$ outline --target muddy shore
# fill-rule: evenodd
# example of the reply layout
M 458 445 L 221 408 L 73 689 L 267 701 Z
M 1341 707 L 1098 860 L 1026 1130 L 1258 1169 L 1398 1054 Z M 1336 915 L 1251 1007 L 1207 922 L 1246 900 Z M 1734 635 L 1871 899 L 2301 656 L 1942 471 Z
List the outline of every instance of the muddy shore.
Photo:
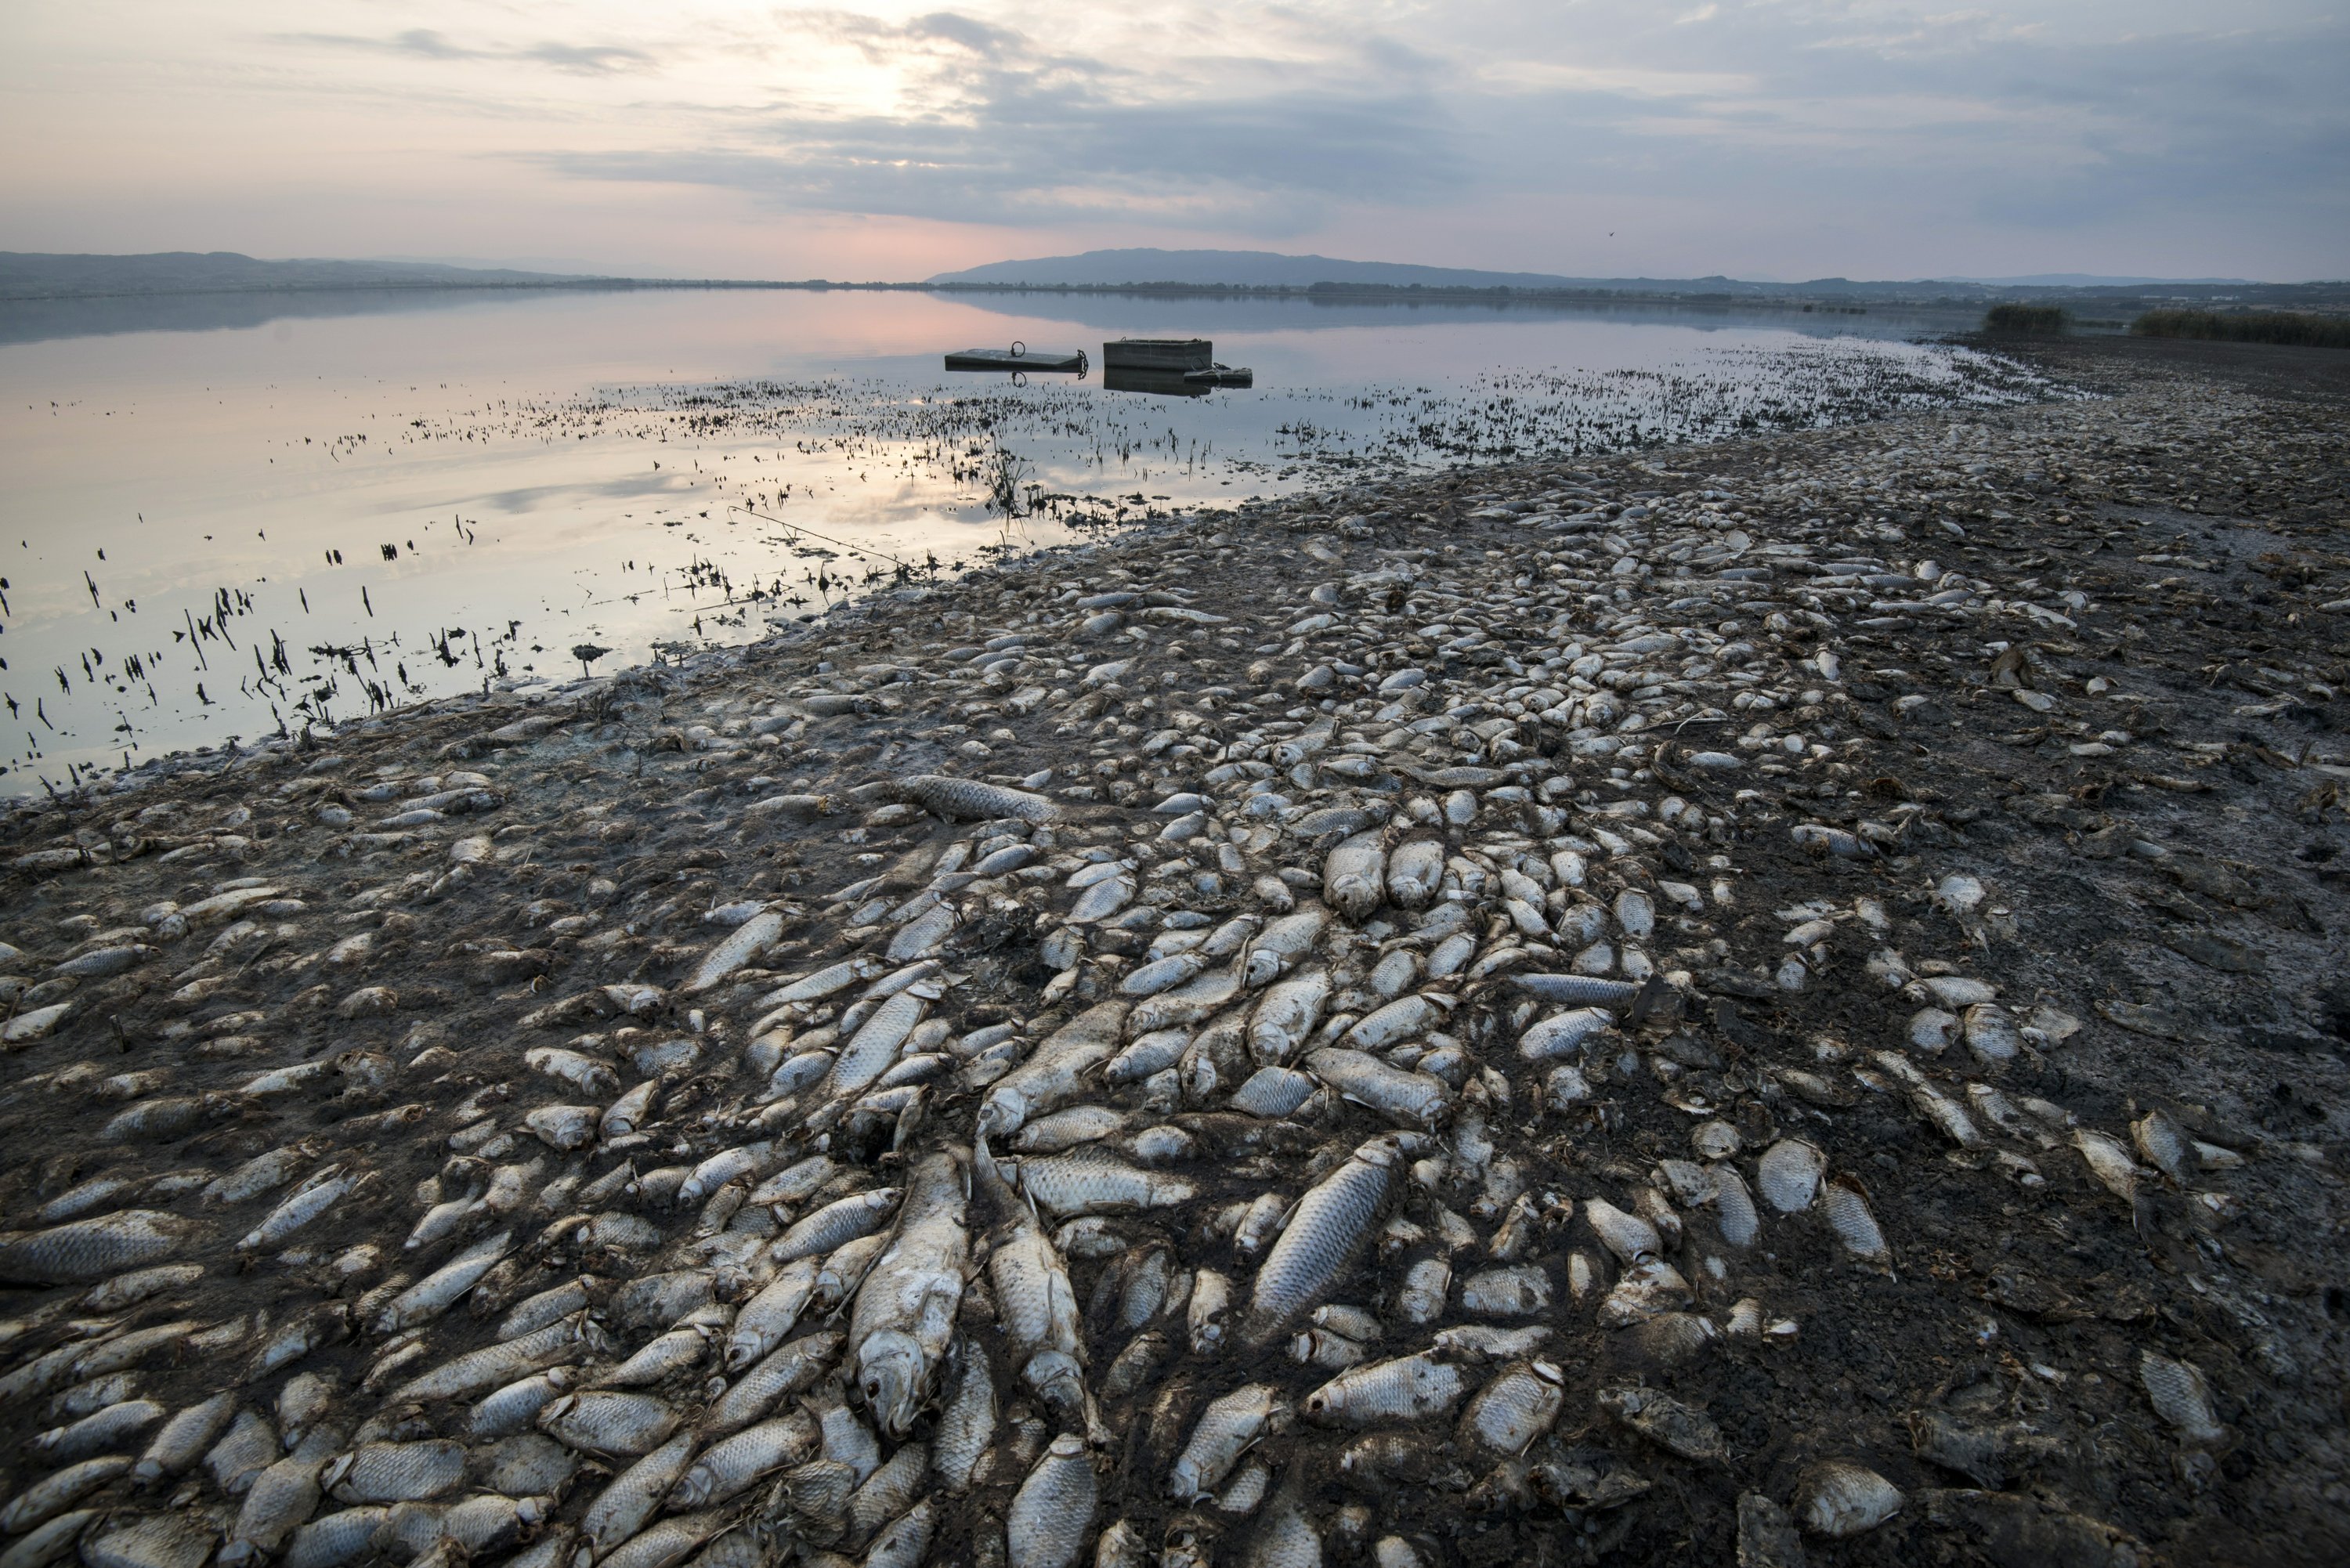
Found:
M 837 612 L 808 634 L 545 692 L 447 701 L 318 737 L 186 758 L 0 819 L 6 1084 L 0 1085 L 0 1480 L 9 1567 L 196 1568 L 207 1559 L 567 1561 L 583 1538 L 641 1568 L 787 1551 L 811 1562 L 1098 1563 L 2330 1563 L 2350 1555 L 2350 1231 L 2342 1196 L 2350 1116 L 2350 356 L 2114 339 L 2033 351 L 2086 397 L 1616 457 L 1367 483 L 1069 547 Z M 1087 1417 L 1031 1385 L 993 1254 L 1018 1225 L 974 1187 L 948 1348 L 926 1348 L 911 1421 L 896 1422 L 856 1376 L 867 1255 L 785 1334 L 827 1349 L 790 1397 L 816 1437 L 714 1506 L 676 1489 L 616 1535 L 604 1501 L 647 1459 L 546 1420 L 494 1438 L 419 1378 L 505 1340 L 518 1311 L 583 1281 L 556 1366 L 583 1390 L 671 1334 L 709 1342 L 636 1387 L 710 1452 L 736 1314 L 775 1280 L 800 1220 L 950 1167 L 970 1181 L 983 1129 L 1074 1287 Z M 1312 1304 L 1362 1310 L 1275 1323 L 1253 1291 L 1295 1201 L 1400 1132 L 1396 1175 Z M 1170 1496 L 1169 1474 L 1215 1400 L 1256 1386 L 1277 1411 L 1198 1499 Z M 1419 1354 L 1455 1395 L 1409 1418 L 1331 1415 L 1334 1376 Z M 1083 1025 L 1116 1050 L 1011 1125 L 982 1107 Z M 1326 976 L 1296 1040 L 1261 1032 L 1266 933 L 1317 911 L 1323 919 L 1266 977 Z M 1075 1522 L 1036 1510 L 1066 1429 L 1085 1436 L 1095 1501 Z M 1543 1385 L 1518 1452 L 1480 1428 L 1478 1392 L 1512 1375 Z M 138 1464 L 187 1411 L 224 1392 L 224 1428 L 185 1463 Z M 344 1457 L 394 1446 L 448 1476 L 367 1490 Z M 1128 1196 L 1068 1198 L 1055 1159 L 1150 1177 Z M 948 1465 L 977 1357 L 992 1392 L 979 1458 Z M 863 1083 L 845 1068 L 894 997 L 908 1026 Z M 1569 1047 L 1536 1049 L 1569 1004 L 1602 1013 Z M 1214 1281 L 1232 1290 L 1232 1333 L 1192 1308 Z M 446 1303 L 408 1294 L 478 1255 Z M 255 1463 L 207 1457 L 257 1423 Z

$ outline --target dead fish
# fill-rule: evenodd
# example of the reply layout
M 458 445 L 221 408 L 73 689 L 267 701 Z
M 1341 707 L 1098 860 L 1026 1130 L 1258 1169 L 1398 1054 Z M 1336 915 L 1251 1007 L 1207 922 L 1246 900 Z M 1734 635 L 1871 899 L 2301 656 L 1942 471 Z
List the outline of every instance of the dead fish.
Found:
M 2138 1168 L 2126 1147 L 2113 1137 L 2088 1128 L 2075 1128 L 2073 1140 L 2094 1178 L 2111 1193 L 2126 1203 L 2134 1203 Z
M 1073 1568 L 1097 1505 L 1097 1486 L 1092 1464 L 1082 1439 L 1066 1432 L 1055 1438 L 1014 1495 L 1004 1520 L 1010 1568 Z
M 103 1407 L 69 1425 L 47 1430 L 28 1440 L 28 1446 L 50 1463 L 68 1463 L 124 1447 L 166 1414 L 163 1407 L 151 1400 L 124 1400 Z
M 767 1355 L 787 1338 L 812 1301 L 821 1263 L 810 1255 L 786 1263 L 771 1282 L 750 1298 L 734 1316 L 724 1354 L 727 1370 L 739 1372 Z
M 159 1429 L 133 1468 L 133 1480 L 148 1487 L 184 1471 L 209 1449 L 237 1414 L 237 1396 L 233 1392 L 223 1392 L 173 1414 Z
M 652 1451 L 675 1430 L 681 1417 L 667 1403 L 653 1396 L 622 1392 L 589 1391 L 564 1396 L 543 1408 L 536 1421 L 540 1429 L 570 1447 L 602 1456 L 636 1457 Z
M 1060 815 L 1057 806 L 1046 797 L 1003 786 L 940 775 L 916 775 L 899 782 L 899 797 L 950 820 L 980 821 L 1004 817 L 1030 823 L 1049 823 Z
M 2201 1371 L 2191 1364 L 2165 1357 L 2148 1350 L 2141 1351 L 2140 1377 L 2154 1410 L 2189 1442 L 2206 1445 L 2221 1441 L 2227 1433 L 2213 1413 L 2209 1386 Z
M 1404 1157 L 1419 1146 L 1407 1135 L 1391 1135 L 1362 1144 L 1347 1161 L 1303 1195 L 1289 1223 L 1274 1244 L 1255 1281 L 1243 1340 L 1253 1347 L 1263 1347 L 1308 1308 L 1324 1298 L 1366 1245 L 1394 1189 L 1396 1173 Z
M 634 1463 L 620 1470 L 589 1504 L 580 1518 L 580 1531 L 588 1549 L 599 1558 L 635 1536 L 651 1521 L 662 1501 L 683 1474 L 696 1447 L 692 1435 L 677 1436 L 637 1458 Z
M 1185 1179 L 1129 1166 L 1089 1145 L 1069 1154 L 1026 1159 L 1018 1166 L 1021 1189 L 1045 1211 L 1061 1220 L 1087 1214 L 1108 1214 L 1173 1206 L 1189 1200 L 1197 1191 L 1195 1184 Z
M 1322 868 L 1325 904 L 1346 919 L 1359 922 L 1378 907 L 1384 896 L 1386 857 L 1378 834 L 1370 833 L 1349 838 L 1331 850 Z
M 1326 914 L 1317 908 L 1284 916 L 1267 924 L 1249 943 L 1243 967 L 1244 984 L 1251 989 L 1264 986 L 1290 970 L 1318 943 L 1326 922 Z
M 1461 1415 L 1461 1437 L 1508 1458 L 1520 1455 L 1554 1425 L 1565 1403 L 1565 1374 L 1555 1364 L 1541 1360 L 1529 1360 L 1504 1368 L 1473 1396 Z
M 950 1393 L 943 1401 L 931 1447 L 931 1464 L 941 1489 L 951 1496 L 960 1496 L 972 1488 L 983 1458 L 994 1436 L 998 1417 L 997 1401 L 988 1355 L 976 1341 L 966 1337 L 959 1344 L 951 1359 L 956 1369 Z
M 82 1460 L 53 1471 L 0 1507 L 0 1533 L 21 1534 L 62 1513 L 85 1496 L 131 1470 L 133 1462 L 128 1456 L 113 1455 Z
M 858 1383 L 876 1420 L 889 1436 L 903 1438 L 933 1387 L 961 1302 L 969 1251 L 965 1219 L 969 1178 L 963 1158 L 949 1149 L 924 1158 L 910 1174 L 896 1236 L 867 1276 L 851 1316 L 849 1332 L 856 1359 Z
M 1277 1390 L 1266 1384 L 1251 1384 L 1211 1402 L 1199 1419 L 1174 1466 L 1168 1486 L 1169 1494 L 1182 1501 L 1193 1501 L 1216 1490 L 1245 1452 L 1266 1436 L 1285 1429 L 1291 1412 Z
M 1816 1147 L 1796 1138 L 1781 1139 L 1763 1153 L 1757 1165 L 1757 1182 L 1765 1201 L 1780 1213 L 1792 1214 L 1806 1210 L 1818 1197 L 1821 1181 L 1826 1171 L 1826 1158 Z
M 513 1246 L 513 1232 L 507 1230 L 487 1237 L 385 1304 L 374 1319 L 375 1332 L 388 1335 L 441 1315 L 483 1278 Z
M 1652 1389 L 1632 1386 L 1603 1390 L 1597 1397 L 1600 1407 L 1628 1428 L 1680 1458 L 1700 1462 L 1721 1459 L 1727 1451 L 1718 1428 L 1700 1408 Z
M 1797 1479 L 1795 1514 L 1805 1532 L 1836 1540 L 1863 1534 L 1881 1525 L 1900 1511 L 1906 1500 L 1900 1490 L 1873 1470 L 1846 1460 L 1825 1460 L 1806 1467 Z
M 1582 1053 L 1593 1039 L 1616 1026 L 1616 1015 L 1602 1007 L 1583 1007 L 1555 1014 L 1534 1023 L 1519 1034 L 1518 1054 L 1526 1061 L 1539 1063 Z
M 131 1209 L 37 1231 L 0 1233 L 0 1281 L 12 1284 L 47 1285 L 85 1282 L 165 1261 L 203 1234 L 205 1229 L 196 1221 L 158 1210 Z
M 710 991 L 775 944 L 785 929 L 785 916 L 779 911 L 769 909 L 753 915 L 704 956 L 683 989 L 690 995 Z
M 1867 1203 L 1866 1190 L 1855 1179 L 1840 1175 L 1826 1185 L 1824 1207 L 1830 1229 L 1846 1250 L 1863 1262 L 1886 1272 L 1891 1256 L 1880 1229 Z
M 887 1223 L 903 1194 L 899 1188 L 885 1188 L 840 1199 L 814 1211 L 792 1226 L 769 1249 L 769 1256 L 779 1265 L 831 1253 L 847 1242 L 873 1234 Z
M 1073 1097 L 1087 1075 L 1111 1059 L 1124 1033 L 1128 1014 L 1126 1002 L 1110 1001 L 1089 1009 L 1049 1034 L 1026 1062 L 996 1082 L 989 1090 L 980 1108 L 976 1130 L 982 1137 L 1003 1137 L 1019 1131 L 1030 1116 L 1045 1113 Z
M 1305 1418 L 1318 1425 L 1360 1427 L 1384 1423 L 1419 1421 L 1448 1415 L 1470 1389 L 1470 1380 L 1460 1366 L 1437 1360 L 1424 1353 L 1357 1366 L 1342 1373 L 1306 1397 L 1302 1407 Z
M 319 1480 L 326 1492 L 345 1503 L 391 1503 L 428 1500 L 447 1495 L 460 1489 L 464 1480 L 465 1449 L 452 1441 L 432 1439 L 424 1441 L 366 1443 L 330 1462 Z

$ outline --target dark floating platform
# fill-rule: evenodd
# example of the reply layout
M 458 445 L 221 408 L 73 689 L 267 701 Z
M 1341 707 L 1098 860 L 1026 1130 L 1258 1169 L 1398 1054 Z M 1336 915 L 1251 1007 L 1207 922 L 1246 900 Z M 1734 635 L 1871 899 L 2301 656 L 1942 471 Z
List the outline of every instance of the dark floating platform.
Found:
M 1089 370 L 1089 357 L 1082 350 L 1062 353 L 1029 350 L 1023 342 L 1016 341 L 1008 348 L 973 348 L 946 354 L 943 367 L 950 371 L 1009 371 L 1069 373 L 1082 377 Z
M 1211 340 L 1200 339 L 1142 339 L 1126 338 L 1103 344 L 1103 363 L 1106 370 L 1124 369 L 1183 373 L 1210 369 L 1213 364 Z
M 1103 347 L 1104 385 L 1111 389 L 1144 391 L 1159 395 L 1198 396 L 1215 387 L 1253 387 L 1253 370 L 1223 366 L 1214 360 L 1211 339 L 1128 339 L 1107 342 Z

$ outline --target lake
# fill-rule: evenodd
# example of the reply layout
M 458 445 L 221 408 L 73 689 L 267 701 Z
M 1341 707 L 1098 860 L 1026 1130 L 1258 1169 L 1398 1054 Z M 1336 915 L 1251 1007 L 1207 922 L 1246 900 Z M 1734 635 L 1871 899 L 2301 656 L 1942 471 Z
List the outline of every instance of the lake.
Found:
M 33 791 L 171 751 L 334 722 L 442 692 L 566 679 L 712 643 L 746 641 L 875 587 L 929 580 L 1016 551 L 1399 465 L 1421 468 L 1848 421 L 1907 406 L 2004 403 L 2045 395 L 2044 382 L 2009 362 L 1923 340 L 1963 323 L 1912 316 L 1115 296 L 691 289 L 266 295 L 0 304 L 0 682 L 7 701 L 0 791 Z M 1012 344 L 1089 353 L 1119 336 L 1207 336 L 1222 363 L 1253 369 L 1255 388 L 1175 397 L 1106 389 L 1098 368 L 1085 379 L 944 373 L 944 351 Z

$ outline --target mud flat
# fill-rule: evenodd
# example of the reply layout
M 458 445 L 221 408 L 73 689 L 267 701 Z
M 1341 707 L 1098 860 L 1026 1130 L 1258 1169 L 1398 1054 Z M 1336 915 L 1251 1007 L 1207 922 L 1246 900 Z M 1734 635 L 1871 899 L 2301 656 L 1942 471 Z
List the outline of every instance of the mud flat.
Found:
M 813 634 L 550 691 L 449 701 L 304 741 L 191 757 L 5 819 L 0 1454 L 7 1563 L 1325 1563 L 2340 1561 L 2345 1541 L 2345 949 L 2350 612 L 2345 402 L 2308 376 L 2091 346 L 2057 351 L 2087 400 L 1347 488 L 1061 550 L 834 615 Z

